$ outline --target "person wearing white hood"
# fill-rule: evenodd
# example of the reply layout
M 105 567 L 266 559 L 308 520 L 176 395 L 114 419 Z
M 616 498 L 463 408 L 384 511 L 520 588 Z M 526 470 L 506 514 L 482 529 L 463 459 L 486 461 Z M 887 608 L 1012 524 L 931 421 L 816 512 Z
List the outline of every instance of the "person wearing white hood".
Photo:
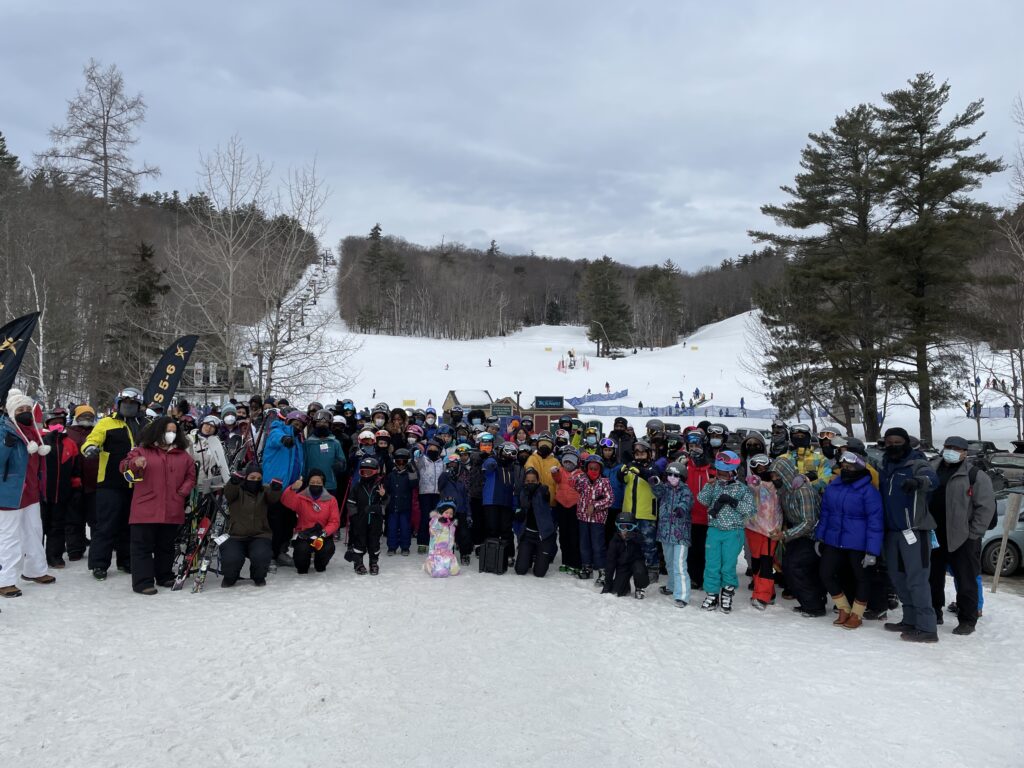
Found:
M 6 401 L 6 415 L 0 418 L 0 534 L 0 596 L 8 598 L 22 596 L 16 581 L 19 564 L 23 580 L 44 584 L 54 583 L 55 578 L 47 573 L 47 564 L 43 542 L 40 502 L 45 489 L 45 457 L 52 449 L 43 443 L 40 432 L 33 415 L 34 401 L 18 389 L 10 389 Z

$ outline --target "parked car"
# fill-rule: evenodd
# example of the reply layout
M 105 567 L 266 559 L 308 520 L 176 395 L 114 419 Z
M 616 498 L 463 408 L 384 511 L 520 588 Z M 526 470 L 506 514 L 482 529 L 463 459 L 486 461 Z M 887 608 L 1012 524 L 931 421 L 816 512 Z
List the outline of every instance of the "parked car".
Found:
M 985 454 L 997 452 L 1000 450 L 992 441 L 972 440 L 968 440 L 968 455 L 974 456 L 980 454 Z
M 1020 454 L 1000 451 L 985 456 L 985 462 L 991 467 L 1000 471 L 1005 478 L 1008 486 L 1020 485 L 1024 484 L 1024 454 Z
M 996 499 L 997 509 L 997 522 L 995 527 L 985 533 L 982 539 L 981 565 L 983 573 L 994 574 L 1003 532 L 1004 518 L 1008 505 L 1008 495 L 1001 495 Z M 1015 528 L 1011 529 L 1001 572 L 1001 576 L 1008 576 L 1017 572 L 1021 566 L 1024 549 L 1024 511 L 1021 511 Z

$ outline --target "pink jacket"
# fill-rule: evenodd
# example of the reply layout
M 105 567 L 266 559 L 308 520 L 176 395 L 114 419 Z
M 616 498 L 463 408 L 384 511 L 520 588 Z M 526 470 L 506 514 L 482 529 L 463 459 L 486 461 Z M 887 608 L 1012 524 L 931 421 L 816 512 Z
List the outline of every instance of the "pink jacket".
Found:
M 769 483 L 763 483 L 755 474 L 749 474 L 745 480 L 753 493 L 757 514 L 747 522 L 745 528 L 763 534 L 767 536 L 782 525 L 782 515 L 781 504 L 778 498 L 775 487 Z
M 136 457 L 141 456 L 146 459 L 146 466 L 141 472 L 142 479 L 134 484 L 129 524 L 157 523 L 164 524 L 182 524 L 184 520 L 184 506 L 196 482 L 195 464 L 188 453 L 173 446 L 169 451 L 152 447 L 135 447 L 120 464 L 120 471 L 126 471 Z
M 585 473 L 581 472 L 574 477 L 575 488 L 579 495 L 576 512 L 578 521 L 605 524 L 607 517 L 607 511 L 610 507 L 613 500 L 613 493 L 610 482 L 607 477 L 602 476 L 593 482 Z

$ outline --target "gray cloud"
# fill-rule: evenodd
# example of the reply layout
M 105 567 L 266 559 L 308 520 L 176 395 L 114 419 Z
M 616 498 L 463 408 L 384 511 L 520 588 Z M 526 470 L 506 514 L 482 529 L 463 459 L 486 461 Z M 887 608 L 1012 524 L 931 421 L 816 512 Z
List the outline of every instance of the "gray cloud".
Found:
M 120 65 L 130 89 L 143 91 L 150 109 L 137 154 L 165 171 L 153 188 L 192 190 L 198 155 L 236 133 L 280 170 L 316 158 L 331 187 L 329 240 L 366 231 L 379 220 L 387 231 L 425 244 L 455 238 L 480 247 L 494 237 L 506 252 L 522 250 L 573 258 L 610 256 L 636 264 L 672 258 L 691 270 L 752 248 L 745 230 L 768 225 L 757 208 L 780 197 L 778 186 L 791 180 L 807 133 L 828 127 L 835 115 L 927 69 L 952 83 L 955 108 L 978 96 L 986 99 L 987 152 L 1009 155 L 1016 135 L 1009 117 L 1021 56 L 1016 34 L 1024 17 L 1019 4 L 931 2 L 863 3 L 840 10 L 832 4 L 739 2 L 724 8 L 665 0 L 631 4 L 564 2 L 473 3 L 468 0 L 372 3 L 179 3 L 160 7 L 128 2 L 93 4 L 23 1 L 6 10 L 9 33 L 0 52 L 6 112 L 0 125 L 12 149 L 26 159 L 47 145 L 46 130 L 63 116 L 64 102 L 79 85 L 81 65 L 91 56 Z M 979 194 L 993 203 L 1005 202 L 1006 178 L 993 178 Z

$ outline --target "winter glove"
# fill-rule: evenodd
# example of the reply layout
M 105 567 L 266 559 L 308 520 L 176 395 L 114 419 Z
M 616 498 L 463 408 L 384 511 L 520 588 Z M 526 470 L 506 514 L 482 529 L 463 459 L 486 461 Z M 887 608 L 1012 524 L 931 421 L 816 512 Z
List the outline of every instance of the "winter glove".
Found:
M 280 479 L 272 479 L 269 484 L 270 490 L 278 491 L 282 490 L 284 486 Z
M 96 457 L 100 452 L 99 447 L 95 445 L 89 445 L 83 449 L 82 453 L 85 458 L 90 459 Z
M 244 481 L 244 476 L 237 472 L 231 473 L 230 483 L 235 485 L 239 485 Z
M 716 516 L 725 506 L 735 507 L 737 503 L 735 499 L 727 494 L 721 494 L 715 502 L 712 508 Z
M 816 471 L 812 470 L 805 473 L 806 478 L 811 482 L 818 480 L 818 475 Z
M 4 441 L 5 447 L 9 448 L 13 448 L 17 444 L 18 440 L 13 433 L 9 433 L 5 435 Z
M 869 553 L 864 556 L 861 562 L 862 567 L 866 569 L 871 567 L 875 565 L 877 561 L 877 557 Z
M 905 478 L 901 484 L 901 488 L 905 494 L 917 491 L 918 489 L 922 487 L 922 481 L 916 478 Z
M 822 546 L 822 541 L 815 541 L 814 548 L 815 554 L 819 557 L 821 556 Z
M 640 469 L 636 466 L 629 466 L 626 472 L 635 476 L 640 476 Z
M 515 511 L 514 516 L 515 521 L 521 523 L 525 522 L 527 516 L 525 510 L 520 508 Z
M 30 455 L 35 454 L 39 452 L 40 448 L 39 444 L 34 441 L 30 440 L 27 445 L 27 450 Z
M 322 525 L 318 523 L 313 526 L 305 530 L 299 532 L 299 535 L 304 538 L 315 538 L 321 536 L 323 532 Z
M 652 475 L 648 480 L 649 485 L 657 485 L 661 483 L 660 478 L 656 475 Z
M 290 448 L 294 446 L 295 442 L 293 437 L 289 435 L 284 436 L 280 439 L 282 443 L 285 447 Z

